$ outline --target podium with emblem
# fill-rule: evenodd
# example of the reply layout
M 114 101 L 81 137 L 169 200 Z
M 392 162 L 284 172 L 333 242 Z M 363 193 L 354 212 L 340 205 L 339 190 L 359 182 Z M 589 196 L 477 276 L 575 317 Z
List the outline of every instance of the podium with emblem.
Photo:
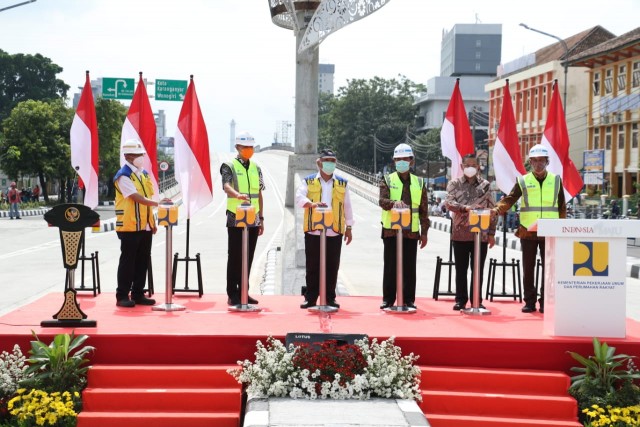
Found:
M 77 292 L 75 288 L 75 272 L 84 240 L 85 228 L 90 227 L 100 219 L 99 215 L 87 206 L 80 204 L 63 204 L 57 206 L 45 213 L 44 218 L 49 225 L 58 227 L 60 235 L 63 263 L 66 270 L 66 282 L 63 305 L 57 313 L 52 316 L 54 320 L 41 321 L 41 327 L 97 327 L 97 322 L 93 320 L 87 320 L 87 316 L 81 309 L 77 300 Z
M 634 221 L 625 220 L 583 219 L 540 219 L 537 224 L 538 236 L 545 236 L 545 262 L 544 275 L 545 297 L 544 332 L 549 335 L 558 336 L 571 336 L 625 338 L 626 331 L 626 238 L 640 236 L 640 229 Z

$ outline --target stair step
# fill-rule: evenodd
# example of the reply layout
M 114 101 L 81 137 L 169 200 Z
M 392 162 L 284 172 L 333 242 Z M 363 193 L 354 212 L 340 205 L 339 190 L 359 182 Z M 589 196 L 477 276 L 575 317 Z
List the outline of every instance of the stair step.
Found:
M 183 427 L 238 427 L 240 423 L 239 411 L 235 412 L 221 413 L 177 412 L 156 412 L 152 413 L 138 412 L 99 412 L 83 411 L 78 414 L 77 427 L 174 427 L 178 426 Z
M 550 419 L 510 418 L 496 417 L 468 416 L 445 414 L 428 414 L 426 415 L 431 427 L 458 427 L 462 426 L 469 427 L 498 427 L 502 426 L 515 427 L 529 427 L 542 426 L 547 427 L 551 426 L 558 427 L 582 427 L 582 424 L 577 421 Z
M 515 394 L 503 394 L 436 391 L 422 390 L 423 402 L 419 405 L 425 414 L 434 413 L 469 415 L 497 417 L 567 419 L 573 419 L 577 414 L 577 403 L 570 395 L 562 396 L 550 396 Z
M 157 388 L 214 388 L 218 387 L 229 388 L 241 388 L 240 384 L 226 371 L 231 368 L 238 368 L 238 365 L 95 365 L 88 370 L 88 384 L 92 387 L 104 388 L 108 387 Z
M 424 390 L 439 390 L 469 392 L 477 391 L 497 393 L 514 393 L 519 394 L 524 391 L 528 394 L 555 395 L 566 395 L 570 384 L 570 377 L 564 373 L 551 371 L 493 369 L 456 368 L 444 367 L 425 367 L 421 367 L 422 374 L 420 387 Z
M 98 388 L 88 387 L 82 392 L 83 409 L 87 411 L 112 411 L 116 412 L 129 411 L 134 412 L 138 411 L 157 412 L 170 408 L 177 411 L 194 412 L 235 412 L 239 414 L 241 407 L 241 394 L 238 389 L 214 389 L 150 388 L 146 389 L 124 388 Z

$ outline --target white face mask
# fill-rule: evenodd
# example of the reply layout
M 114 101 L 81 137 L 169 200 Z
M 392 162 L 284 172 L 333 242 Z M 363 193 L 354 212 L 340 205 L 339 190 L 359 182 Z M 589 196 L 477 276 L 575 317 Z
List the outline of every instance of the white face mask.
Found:
M 463 172 L 465 176 L 470 178 L 475 176 L 477 173 L 477 168 L 473 167 L 465 167 L 463 170 Z
M 141 170 L 143 169 L 144 165 L 144 156 L 138 156 L 140 157 L 136 157 L 132 162 L 133 165 L 137 168 Z

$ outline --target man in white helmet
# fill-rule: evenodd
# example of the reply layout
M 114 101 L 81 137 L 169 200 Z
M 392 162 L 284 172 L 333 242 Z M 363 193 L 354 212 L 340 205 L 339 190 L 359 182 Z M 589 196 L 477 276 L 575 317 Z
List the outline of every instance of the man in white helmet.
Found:
M 136 139 L 128 139 L 121 148 L 126 162 L 114 177 L 114 184 L 116 192 L 115 204 L 116 222 L 116 231 L 121 243 L 121 253 L 119 261 L 117 276 L 116 305 L 120 307 L 133 307 L 137 304 L 142 305 L 155 305 L 155 300 L 144 296 L 144 291 L 152 243 L 152 236 L 157 230 L 152 208 L 159 205 L 153 198 L 154 190 L 150 176 L 143 168 L 143 159 L 146 154 L 142 142 Z
M 228 232 L 227 294 L 228 298 L 228 305 L 233 306 L 241 304 L 242 254 L 242 227 L 236 227 L 236 208 L 240 204 L 249 202 L 255 207 L 256 219 L 255 227 L 249 227 L 248 252 L 248 266 L 250 271 L 258 237 L 264 233 L 264 221 L 262 193 L 265 189 L 262 173 L 260 168 L 255 162 L 250 160 L 254 153 L 255 139 L 246 131 L 238 134 L 235 139 L 235 147 L 238 153 L 237 157 L 230 162 L 222 164 L 220 168 L 223 190 L 227 195 L 227 219 L 226 224 Z M 249 295 L 248 304 L 257 304 L 258 301 Z
M 535 269 L 537 253 L 539 248 L 543 266 L 545 261 L 545 239 L 537 236 L 537 220 L 544 218 L 566 218 L 566 205 L 561 177 L 546 170 L 549 160 L 548 149 L 540 144 L 536 144 L 529 150 L 529 163 L 532 171 L 519 178 L 508 196 L 499 201 L 493 211 L 499 216 L 508 211 L 521 198 L 520 215 L 520 223 L 515 234 L 521 239 L 524 295 L 525 304 L 521 310 L 525 313 L 531 313 L 536 311 Z M 540 312 L 544 313 L 544 273 L 540 289 Z
M 384 248 L 383 287 L 383 300 L 380 308 L 384 309 L 394 305 L 396 298 L 396 241 L 397 231 L 391 228 L 391 208 L 411 208 L 411 225 L 409 229 L 403 231 L 403 302 L 408 307 L 415 308 L 416 272 L 417 246 L 419 241 L 421 250 L 427 243 L 427 235 L 430 224 L 428 213 L 428 191 L 422 178 L 410 173 L 410 169 L 414 162 L 414 154 L 410 146 L 406 144 L 400 144 L 395 148 L 393 157 L 396 171 L 383 177 L 379 184 L 379 205 L 382 209 L 382 236 Z

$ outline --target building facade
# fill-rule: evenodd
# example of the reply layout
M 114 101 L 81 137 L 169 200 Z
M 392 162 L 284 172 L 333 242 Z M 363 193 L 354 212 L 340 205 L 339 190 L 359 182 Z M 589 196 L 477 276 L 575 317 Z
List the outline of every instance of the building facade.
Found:
M 319 88 L 319 92 L 334 95 L 334 84 L 335 64 L 319 64 L 318 69 L 319 77 L 318 82 Z
M 627 33 L 591 48 L 569 58 L 571 65 L 586 67 L 588 81 L 584 91 L 589 95 L 586 110 L 587 149 L 591 151 L 604 150 L 604 155 L 602 183 L 596 180 L 588 180 L 589 184 L 599 188 L 603 193 L 617 198 L 638 192 L 637 184 L 640 177 L 639 141 L 640 111 L 640 27 Z
M 508 78 L 511 97 L 519 139 L 522 157 L 526 159 L 530 148 L 541 141 L 544 130 L 554 82 L 558 83 L 557 89 L 562 94 L 566 93 L 566 105 L 564 109 L 570 141 L 569 155 L 579 171 L 583 164 L 583 154 L 587 146 L 587 130 L 585 118 L 585 109 L 588 103 L 588 76 L 586 67 L 565 66 L 563 59 L 567 56 L 584 51 L 607 40 L 614 38 L 613 34 L 600 26 L 596 26 L 564 40 L 567 47 L 566 52 L 561 42 L 550 45 L 535 52 L 500 66 L 498 77 L 484 87 L 489 96 L 489 138 L 491 152 L 496 139 L 502 110 L 504 87 Z M 491 166 L 489 175 L 494 175 Z M 567 84 L 565 88 L 565 71 Z

